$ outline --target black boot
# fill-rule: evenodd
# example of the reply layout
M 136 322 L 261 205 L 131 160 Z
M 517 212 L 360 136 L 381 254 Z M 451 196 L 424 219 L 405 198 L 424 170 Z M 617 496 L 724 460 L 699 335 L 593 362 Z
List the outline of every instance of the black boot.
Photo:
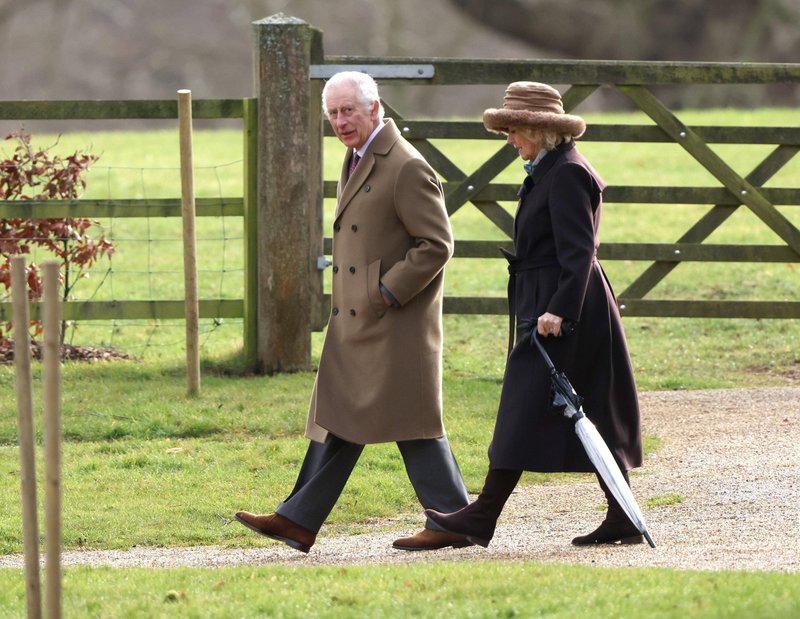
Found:
M 467 536 L 466 540 L 486 548 L 493 536 L 497 521 L 508 498 L 517 484 L 521 476 L 521 471 L 498 469 L 489 469 L 482 491 L 474 502 L 456 512 L 445 514 L 432 510 L 425 510 L 426 516 L 448 532 Z
M 643 544 L 643 536 L 625 513 L 599 474 L 597 474 L 598 480 L 607 500 L 608 508 L 605 519 L 596 530 L 586 535 L 576 537 L 572 541 L 572 545 L 581 546 L 599 544 L 612 544 L 618 542 L 622 544 Z M 622 473 L 626 482 L 630 487 L 630 482 L 627 471 Z

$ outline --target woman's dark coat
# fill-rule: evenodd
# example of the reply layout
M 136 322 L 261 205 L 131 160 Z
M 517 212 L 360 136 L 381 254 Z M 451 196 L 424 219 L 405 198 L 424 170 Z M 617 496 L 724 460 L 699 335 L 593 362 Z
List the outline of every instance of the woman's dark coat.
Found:
M 579 395 L 584 398 L 583 410 L 604 438 L 623 471 L 642 465 L 640 418 L 637 395 L 626 342 L 614 295 L 595 254 L 599 245 L 598 230 L 604 183 L 571 141 L 546 154 L 523 184 L 515 222 L 515 256 L 509 256 L 509 306 L 517 325 L 516 340 L 508 358 L 494 435 L 489 450 L 490 468 L 553 472 L 588 472 L 595 471 L 574 431 L 574 422 L 549 410 L 550 382 L 548 370 L 540 354 L 527 337 L 541 314 L 548 312 L 577 323 L 576 332 L 564 338 L 547 337 L 544 344 L 556 367 L 565 373 Z

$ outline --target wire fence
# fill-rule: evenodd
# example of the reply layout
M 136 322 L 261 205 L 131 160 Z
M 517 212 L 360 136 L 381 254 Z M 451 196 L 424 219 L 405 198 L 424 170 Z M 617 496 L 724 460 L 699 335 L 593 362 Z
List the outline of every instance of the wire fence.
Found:
M 182 230 L 180 217 L 154 216 L 140 217 L 95 217 L 87 235 L 94 239 L 103 237 L 114 246 L 111 257 L 101 257 L 84 271 L 70 294 L 70 301 L 121 301 L 183 298 Z M 226 215 L 224 194 L 241 189 L 243 159 L 210 166 L 195 166 L 195 174 L 208 213 L 197 221 L 198 274 L 200 299 L 241 299 L 244 293 L 243 217 Z M 170 356 L 183 349 L 185 338 L 183 319 L 115 319 L 109 320 L 79 320 L 68 322 L 64 342 L 76 346 L 107 348 L 136 357 Z M 109 205 L 122 200 L 134 199 L 146 202 L 180 198 L 180 166 L 107 166 L 93 165 L 87 176 L 87 190 L 81 198 L 105 201 Z M 201 319 L 201 346 L 225 349 L 241 345 L 242 319 L 214 317 Z M 33 245 L 29 260 L 38 264 L 52 256 L 45 250 Z M 0 301 L 11 302 L 8 293 Z

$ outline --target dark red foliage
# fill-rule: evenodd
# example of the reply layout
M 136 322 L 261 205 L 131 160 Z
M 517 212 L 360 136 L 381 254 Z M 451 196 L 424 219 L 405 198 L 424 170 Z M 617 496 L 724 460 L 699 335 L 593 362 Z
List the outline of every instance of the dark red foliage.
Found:
M 62 299 L 66 300 L 77 281 L 85 276 L 84 269 L 91 267 L 102 256 L 109 258 L 114 254 L 114 245 L 102 235 L 95 239 L 88 235 L 88 230 L 97 222 L 84 218 L 31 219 L 8 218 L 0 220 L 0 250 L 2 257 L 0 264 L 0 283 L 7 291 L 10 287 L 9 256 L 30 253 L 34 246 L 50 252 L 61 264 Z M 31 135 L 21 132 L 13 132 L 4 137 L 17 143 L 12 156 L 0 161 L 0 200 L 75 200 L 87 185 L 83 175 L 98 158 L 93 154 L 77 152 L 65 157 L 49 154 L 48 149 L 35 149 L 31 144 Z M 38 265 L 31 263 L 27 266 L 28 296 L 32 299 L 40 299 L 42 292 L 41 274 Z M 0 326 L 0 342 L 4 342 L 11 327 L 11 323 Z M 32 321 L 32 336 L 40 335 L 42 326 Z

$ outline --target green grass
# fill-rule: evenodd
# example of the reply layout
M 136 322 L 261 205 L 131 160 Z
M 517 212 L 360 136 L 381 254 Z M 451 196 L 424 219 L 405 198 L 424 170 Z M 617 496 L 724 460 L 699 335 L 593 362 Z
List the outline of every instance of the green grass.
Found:
M 661 619 L 706 618 L 788 619 L 800 614 L 800 579 L 792 575 L 602 568 L 478 561 L 466 563 L 417 563 L 412 566 L 352 567 L 281 567 L 265 566 L 230 569 L 171 569 L 167 570 L 67 568 L 64 577 L 64 612 L 66 617 L 203 617 L 322 617 L 339 619 L 369 617 L 472 617 L 476 618 L 543 617 L 570 619 L 577 617 L 628 617 Z M 23 582 L 12 570 L 0 570 L 0 619 L 18 617 L 24 598 Z
M 645 502 L 645 507 L 652 507 L 678 504 L 683 502 L 684 497 L 678 494 L 669 494 L 661 496 L 652 497 Z
M 202 396 L 186 397 L 182 323 L 80 323 L 70 337 L 73 342 L 114 347 L 136 355 L 134 360 L 94 364 L 66 364 L 62 370 L 64 541 L 67 549 L 212 544 L 233 548 L 251 546 L 254 538 L 242 527 L 224 527 L 224 520 L 238 509 L 269 510 L 290 491 L 307 444 L 302 435 L 313 372 L 263 377 L 241 373 L 241 321 L 204 322 Z M 788 575 L 631 570 L 477 561 L 461 564 L 445 562 L 404 567 L 255 567 L 219 570 L 192 569 L 160 570 L 68 568 L 65 573 L 66 616 L 128 617 L 192 616 L 481 616 L 789 617 L 798 615 L 798 579 Z M 800 372 L 800 321 L 625 318 L 625 325 L 638 384 L 642 390 L 796 385 Z M 480 489 L 502 379 L 508 324 L 503 316 L 445 316 L 444 397 L 448 434 L 471 492 Z M 173 298 L 182 287 L 179 230 L 171 220 L 118 220 L 101 223 L 119 245 L 111 277 L 103 263 L 76 290 L 79 299 Z M 177 130 L 134 133 L 116 132 L 64 135 L 60 148 L 89 148 L 103 157 L 90 178 L 87 198 L 178 197 Z M 420 511 L 394 445 L 369 446 L 323 532 L 327 535 L 374 531 L 384 517 L 402 515 L 392 527 L 418 527 Z M 799 299 L 795 265 L 682 266 L 653 292 L 657 297 Z M 583 144 L 583 149 L 610 183 L 713 185 L 696 163 L 662 146 Z M 0 554 L 22 551 L 14 367 L 0 367 L 0 504 L 7 506 L 0 524 Z M 602 234 L 604 241 L 673 241 L 705 210 L 694 206 L 606 205 Z M 201 296 L 241 296 L 241 222 L 210 218 L 197 227 L 202 258 Z M 241 195 L 241 136 L 234 130 L 195 132 L 196 195 L 205 197 Z M 501 261 L 459 259 L 447 266 L 447 294 L 504 296 L 507 273 Z M 774 243 L 774 236 L 744 211 L 731 218 L 712 240 L 716 242 Z M 0 570 L 0 617 L 20 617 L 24 604 L 21 570 Z M 503 239 L 473 208 L 464 207 L 452 218 L 457 239 Z M 459 166 L 469 174 L 500 142 L 440 143 L 442 150 L 458 153 Z M 768 152 L 769 147 L 719 149 L 742 174 Z M 611 262 L 604 265 L 619 292 L 645 265 Z M 681 114 L 693 124 L 740 123 L 738 111 Z M 793 124 L 794 110 L 755 113 L 746 123 Z M 328 139 L 325 178 L 337 176 L 341 147 Z M 800 170 L 794 160 L 772 183 L 792 187 Z M 680 495 L 642 497 L 643 506 L 680 503 Z M 41 410 L 41 365 L 34 364 L 35 410 Z M 503 183 L 520 180 L 516 163 L 500 176 Z M 318 360 L 323 334 L 312 335 L 312 363 Z M 661 437 L 646 436 L 647 454 L 659 449 Z M 553 477 L 526 474 L 522 483 L 541 483 Z M 589 121 L 618 122 L 625 117 L 603 115 Z M 781 208 L 797 223 L 800 208 Z M 324 225 L 330 228 L 332 204 L 327 201 Z M 42 438 L 37 411 L 37 440 Z
M 302 437 L 313 374 L 303 373 L 266 377 L 204 376 L 202 397 L 185 397 L 185 382 L 179 372 L 158 365 L 121 362 L 89 366 L 69 364 L 63 369 L 64 535 L 66 548 L 93 547 L 126 548 L 135 545 L 211 544 L 248 545 L 253 539 L 239 527 L 222 527 L 219 515 L 227 517 L 239 509 L 265 510 L 284 498 L 293 485 L 307 443 Z M 409 522 L 417 523 L 420 511 L 394 444 L 369 446 L 328 523 L 328 532 L 364 532 L 376 519 L 409 513 Z M 486 453 L 500 389 L 499 380 L 446 377 L 444 391 L 450 439 L 471 492 L 478 492 L 485 476 Z M 0 478 L 0 503 L 8 505 L 7 518 L 0 522 L 0 554 L 21 550 L 21 519 L 17 473 L 19 465 L 16 437 L 13 368 L 1 367 L 0 376 Z M 547 475 L 526 474 L 525 484 L 549 479 Z M 33 379 L 38 386 L 41 372 L 38 364 Z M 655 449 L 656 439 L 648 438 L 647 450 Z
M 307 443 L 302 437 L 313 374 L 303 373 L 269 377 L 205 376 L 201 398 L 186 397 L 183 376 L 173 370 L 127 362 L 88 366 L 69 364 L 63 370 L 62 424 L 63 432 L 64 543 L 66 547 L 127 548 L 136 545 L 165 545 L 220 544 L 236 546 L 249 545 L 253 540 L 242 527 L 222 527 L 223 519 L 242 509 L 264 511 L 282 500 L 294 484 Z M 408 513 L 407 523 L 417 526 L 420 511 L 394 444 L 369 446 L 328 522 L 325 533 L 373 531 L 376 519 Z M 486 454 L 500 389 L 499 380 L 446 377 L 444 387 L 449 435 L 470 491 L 479 492 L 485 474 Z M 21 551 L 21 508 L 19 496 L 13 368 L 1 367 L 0 376 L 0 494 L 0 503 L 9 506 L 0 527 L 0 554 Z M 540 483 L 553 477 L 527 473 L 523 483 Z M 657 437 L 646 437 L 647 453 L 658 447 Z M 33 379 L 38 386 L 41 372 L 38 364 Z M 41 425 L 38 421 L 38 438 L 41 443 Z M 45 469 L 39 461 L 40 476 Z

